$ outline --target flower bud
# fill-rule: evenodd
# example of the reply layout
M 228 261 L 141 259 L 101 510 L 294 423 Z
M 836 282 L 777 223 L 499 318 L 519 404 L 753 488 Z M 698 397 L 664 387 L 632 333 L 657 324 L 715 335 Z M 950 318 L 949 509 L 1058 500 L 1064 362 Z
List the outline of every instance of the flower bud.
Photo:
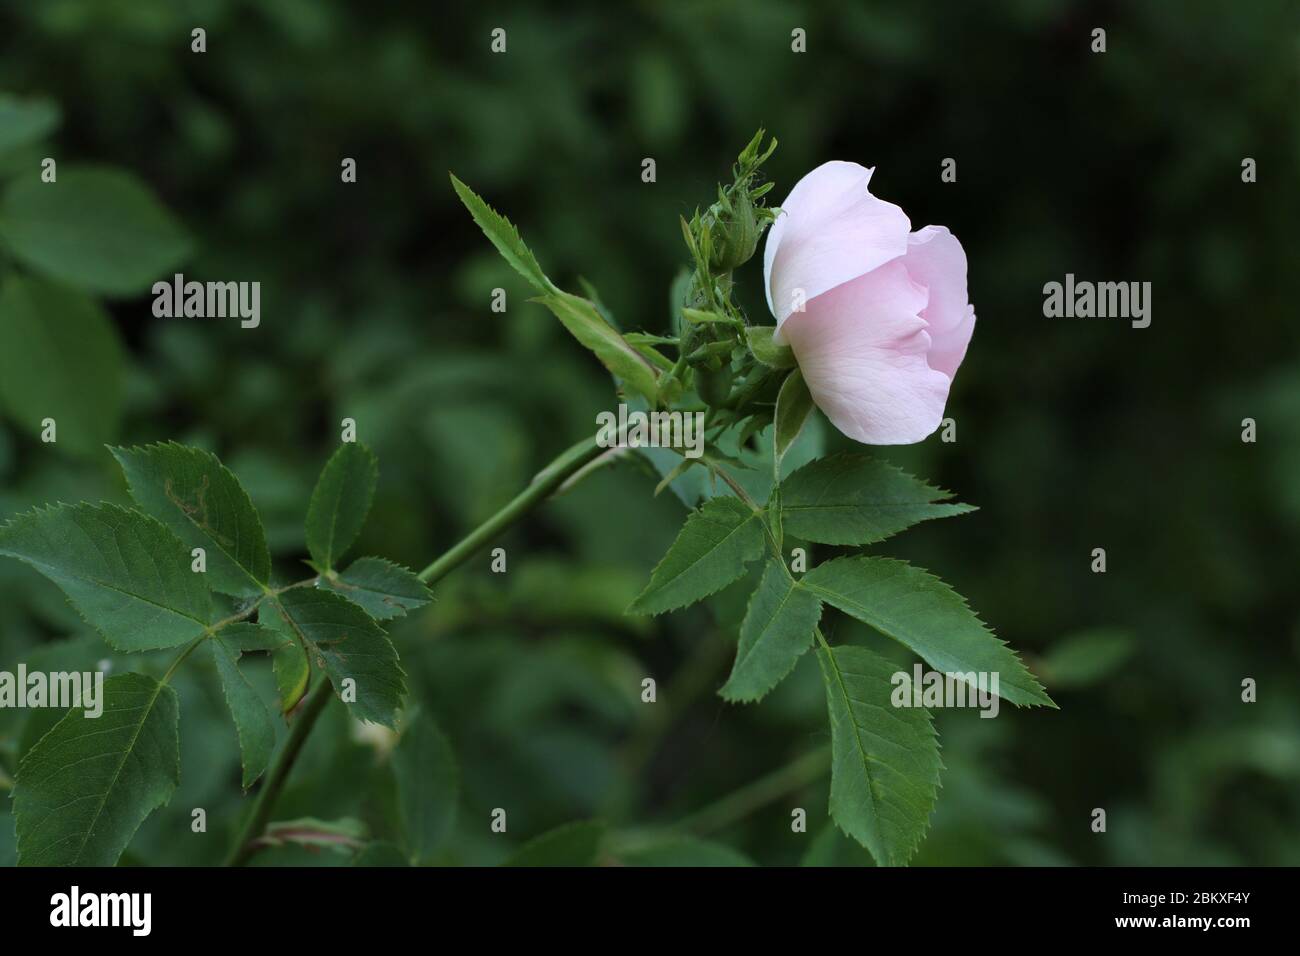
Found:
M 727 273 L 737 268 L 751 258 L 756 250 L 760 231 L 757 214 L 747 187 L 742 187 L 721 199 L 710 208 L 709 215 L 712 244 L 710 263 L 711 268 L 720 273 Z
M 721 407 L 729 397 L 733 382 L 733 376 L 730 364 L 723 362 L 716 370 L 701 366 L 695 370 L 696 390 L 701 400 L 711 407 Z
M 706 404 L 715 407 L 721 406 L 729 396 L 733 382 L 731 366 L 731 352 L 737 346 L 733 329 L 716 323 L 693 324 L 682 340 L 683 353 L 695 374 L 694 380 L 697 393 Z

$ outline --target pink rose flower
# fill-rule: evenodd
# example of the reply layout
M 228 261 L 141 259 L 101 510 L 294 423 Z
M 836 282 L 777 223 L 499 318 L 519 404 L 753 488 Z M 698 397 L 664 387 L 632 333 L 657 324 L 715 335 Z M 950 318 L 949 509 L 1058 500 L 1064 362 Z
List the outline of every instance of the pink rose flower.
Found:
M 916 443 L 934 432 L 941 422 L 949 388 L 973 333 L 975 315 L 967 295 L 967 262 L 961 244 L 944 226 L 928 226 L 914 233 L 902 208 L 871 195 L 868 187 L 873 170 L 851 162 L 833 161 L 813 169 L 794 186 L 769 232 L 764 257 L 767 302 L 777 322 L 776 340 L 790 344 L 816 404 L 840 431 L 859 442 L 882 445 Z

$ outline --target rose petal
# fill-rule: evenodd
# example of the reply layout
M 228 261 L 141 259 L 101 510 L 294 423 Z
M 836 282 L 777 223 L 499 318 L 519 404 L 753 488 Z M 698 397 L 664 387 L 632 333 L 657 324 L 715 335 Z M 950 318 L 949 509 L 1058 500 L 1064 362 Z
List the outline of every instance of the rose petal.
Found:
M 791 314 L 783 327 L 815 402 L 840 431 L 859 442 L 879 445 L 916 443 L 932 433 L 941 422 L 950 383 L 949 377 L 926 362 L 932 344 L 926 321 L 919 316 L 929 301 L 926 289 L 911 280 L 901 258 L 810 300 L 805 311 Z
M 814 169 L 796 184 L 781 207 L 782 212 L 770 228 L 764 254 L 764 274 L 768 305 L 780 327 L 795 307 L 795 291 L 801 289 L 804 303 L 907 253 L 910 222 L 901 208 L 871 195 L 868 188 L 873 170 L 854 163 L 833 160 Z
M 927 321 L 932 344 L 928 359 L 930 367 L 944 373 L 951 379 L 962 362 L 973 333 L 975 314 L 968 300 L 967 283 L 967 260 L 960 242 L 945 227 L 929 225 L 911 235 L 904 262 L 912 279 L 928 288 L 929 296 L 928 304 L 920 314 Z

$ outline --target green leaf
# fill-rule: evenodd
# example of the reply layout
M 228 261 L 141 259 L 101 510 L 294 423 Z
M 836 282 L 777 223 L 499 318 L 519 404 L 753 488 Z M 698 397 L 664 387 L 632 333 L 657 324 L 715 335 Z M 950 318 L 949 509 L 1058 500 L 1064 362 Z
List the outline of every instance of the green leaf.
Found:
M 274 652 L 292 642 L 292 637 L 283 631 L 261 623 L 236 622 L 227 626 L 216 632 L 232 651 L 239 653 L 254 651 Z
M 656 371 L 622 336 L 602 319 L 594 305 L 585 299 L 557 289 L 531 300 L 544 304 L 582 345 L 595 354 L 611 374 L 651 402 L 655 403 L 658 389 Z
M 780 463 L 801 432 L 814 407 L 813 399 L 800 371 L 796 368 L 785 380 L 778 395 L 774 416 L 774 448 L 775 465 L 778 470 Z
M 619 861 L 627 866 L 646 867 L 749 867 L 755 865 L 751 859 L 726 845 L 687 836 L 664 838 L 617 854 Z
M 364 557 L 356 560 L 344 572 L 322 578 L 320 583 L 362 607 L 372 617 L 381 621 L 405 615 L 407 611 L 424 605 L 432 600 L 432 594 L 412 571 L 381 557 Z
M 161 523 L 143 514 L 107 504 L 96 506 L 86 504 L 58 505 L 19 515 L 0 529 L 0 553 L 28 563 L 60 587 L 80 614 L 113 646 L 126 652 L 179 646 L 205 633 L 212 614 L 211 596 L 202 576 L 191 571 L 191 560 L 182 543 Z
M 595 354 L 610 372 L 649 401 L 654 403 L 657 393 L 657 377 L 653 368 L 601 315 L 596 305 L 587 299 L 562 291 L 547 277 L 511 222 L 497 212 L 455 176 L 451 175 L 451 181 L 457 194 L 484 233 L 510 265 L 531 284 L 539 294 L 535 300 L 547 306 L 573 336 L 583 345 Z
M 0 202 L 0 238 L 18 259 L 38 273 L 90 291 L 114 295 L 128 295 L 142 292 L 190 254 L 191 243 L 184 231 L 148 188 L 133 176 L 118 170 L 90 167 L 64 167 L 55 183 L 44 183 L 36 175 L 13 182 Z
M 535 257 L 523 241 L 514 225 L 505 217 L 498 213 L 471 189 L 453 174 L 449 174 L 454 189 L 459 197 L 483 232 L 509 264 L 542 293 L 557 291 L 543 272 Z
M 890 703 L 896 666 L 862 647 L 843 646 L 818 649 L 826 693 L 832 739 L 832 778 L 829 811 L 838 825 L 870 851 L 880 865 L 902 865 L 911 857 L 926 830 L 936 795 L 941 764 L 938 744 L 929 713 L 923 708 L 896 708 Z
M 370 508 L 378 477 L 378 461 L 368 448 L 358 443 L 344 443 L 334 453 L 324 467 L 311 497 L 306 518 L 306 538 L 307 546 L 318 570 L 323 572 L 333 569 L 334 564 L 354 541 L 361 530 Z
M 282 643 L 271 651 L 273 670 L 276 681 L 281 714 L 288 714 L 297 706 L 306 693 L 310 682 L 310 664 L 305 646 L 274 602 L 267 601 L 259 607 L 259 622 L 283 637 Z
M 620 327 L 613 314 L 601 298 L 594 284 L 580 275 L 577 280 L 585 296 L 592 304 L 602 319 L 614 329 L 619 329 Z
M 167 803 L 179 781 L 178 700 L 175 691 L 147 675 L 124 674 L 108 678 L 103 685 L 103 712 L 98 718 L 88 718 L 83 710 L 72 710 L 28 752 L 20 766 L 13 795 L 20 865 L 49 866 L 113 866 L 142 822 L 154 809 Z
M 629 613 L 657 614 L 694 603 L 714 593 L 741 576 L 747 564 L 761 556 L 764 546 L 764 532 L 761 516 L 736 498 L 719 497 L 710 500 L 689 516 L 682 530 L 652 574 L 650 582 L 628 609 Z
M 974 688 L 978 674 L 998 674 L 998 696 L 1020 706 L 1055 705 L 1013 651 L 990 631 L 968 606 L 964 598 L 935 576 L 902 561 L 883 558 L 856 556 L 833 559 L 805 574 L 800 583 L 818 597 L 913 650 L 938 671 L 959 677 Z
M 736 657 L 729 679 L 719 692 L 724 699 L 735 702 L 759 700 L 789 674 L 800 657 L 813 643 L 815 630 L 821 613 L 821 602 L 793 579 L 779 559 L 772 558 L 768 562 L 758 586 L 751 598 L 741 629 Z
M 428 863 L 450 834 L 456 819 L 460 789 L 459 769 L 449 742 L 432 718 L 424 713 L 417 713 L 404 730 L 391 758 L 397 785 L 398 804 L 407 848 L 414 863 Z
M 329 677 L 335 691 L 358 719 L 395 728 L 397 711 L 406 692 L 405 675 L 394 647 L 384 631 L 358 606 L 330 591 L 317 588 L 298 587 L 282 592 L 274 600 L 289 627 Z M 355 701 L 348 701 L 346 680 L 355 681 Z
M 1096 685 L 1112 675 L 1136 650 L 1133 635 L 1126 631 L 1107 628 L 1095 628 L 1069 635 L 1054 644 L 1041 658 L 1040 671 L 1056 690 L 1081 688 Z
M 233 474 L 211 452 L 170 442 L 139 447 L 110 449 L 124 471 L 131 495 L 141 508 L 164 522 L 189 548 L 203 547 L 206 554 L 206 576 L 212 588 L 223 593 L 247 597 L 263 593 L 270 579 L 271 560 L 262 523 L 249 497 Z
M 678 336 L 683 332 L 681 309 L 688 304 L 694 274 L 692 270 L 682 266 L 678 271 L 669 288 L 669 322 L 673 335 Z
M 260 778 L 269 765 L 275 743 L 276 732 L 272 716 L 257 693 L 244 677 L 238 666 L 244 634 L 244 627 L 232 634 L 233 627 L 214 636 L 207 642 L 235 725 L 240 745 L 243 789 L 247 790 Z M 266 629 L 248 625 L 246 627 L 260 638 Z
M 0 809 L 0 867 L 5 868 L 15 866 L 17 861 L 16 846 L 16 837 L 12 814 L 6 809 Z M 4 780 L 4 776 L 0 776 L 0 780 Z
M 797 362 L 793 350 L 787 345 L 777 343 L 772 340 L 777 327 L 757 326 L 749 326 L 746 331 L 747 338 L 751 352 L 758 361 L 770 367 L 779 369 L 796 368 Z
M 93 673 L 101 669 L 106 657 L 103 636 L 89 630 L 84 630 L 75 636 L 39 643 L 23 653 L 28 675 L 38 672 Z M 7 764 L 3 755 L 8 746 L 12 746 L 12 757 L 19 758 L 67 714 L 66 708 L 50 707 L 34 708 L 0 707 L 0 775 Z M 0 807 L 5 806 L 4 777 L 0 776 Z M 119 655 L 120 669 L 129 669 L 131 661 Z M 109 658 L 105 674 L 110 672 L 115 663 Z M 0 663 L 11 664 L 12 660 L 0 655 Z M 13 671 L 12 665 L 3 669 Z M 76 620 L 76 613 L 68 615 Z M 6 633 L 4 644 L 9 641 Z
M 951 493 L 934 487 L 887 463 L 862 455 L 850 453 L 835 455 L 810 462 L 791 474 L 781 486 L 782 515 L 785 532 L 807 541 L 838 545 L 864 545 L 881 541 L 921 521 L 963 514 L 976 510 L 972 505 L 936 503 L 951 497 Z
M 305 648 L 295 640 L 272 652 L 273 670 L 277 685 L 281 714 L 288 714 L 295 708 L 306 694 L 310 680 L 310 665 Z
M 104 444 L 115 439 L 122 414 L 125 386 L 124 352 L 116 328 L 104 310 L 93 300 L 76 291 L 41 280 L 9 274 L 0 289 L 0 402 L 21 427 L 34 436 L 42 435 L 44 418 L 55 420 L 55 448 L 85 455 L 101 453 Z
M 681 311 L 683 319 L 693 325 L 720 324 L 734 325 L 738 320 L 716 311 L 683 307 Z
M 597 861 L 605 830 L 605 824 L 599 821 L 582 821 L 562 825 L 531 840 L 514 853 L 503 865 L 514 867 L 558 866 L 565 867 L 582 867 L 594 865 Z
M 57 103 L 46 98 L 21 99 L 6 94 L 0 96 L 0 153 L 4 153 L 36 141 L 47 135 L 57 127 L 61 119 L 61 113 Z

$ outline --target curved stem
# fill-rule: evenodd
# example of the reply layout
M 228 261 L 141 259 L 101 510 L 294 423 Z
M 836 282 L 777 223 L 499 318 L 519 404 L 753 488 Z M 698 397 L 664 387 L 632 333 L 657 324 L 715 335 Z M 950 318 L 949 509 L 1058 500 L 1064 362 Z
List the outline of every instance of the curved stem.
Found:
M 311 729 L 330 698 L 332 688 L 328 679 L 322 677 L 303 704 L 287 740 L 258 795 L 252 812 L 246 821 L 225 863 L 228 866 L 239 866 L 248 860 L 255 851 L 254 840 L 261 836 L 270 820 L 276 802 Z
M 161 680 L 161 684 L 168 684 L 173 674 L 179 667 L 200 644 L 212 634 L 210 630 L 191 642 L 173 661 Z
M 789 764 L 739 789 L 691 815 L 679 823 L 679 828 L 702 834 L 723 828 L 787 794 L 817 781 L 827 773 L 831 765 L 831 754 L 828 745 L 808 753 Z
M 606 450 L 592 437 L 571 446 L 537 474 L 527 488 L 453 547 L 419 573 L 419 578 L 428 585 L 437 582 L 484 547 L 498 534 L 516 522 Z M 330 698 L 332 691 L 331 683 L 323 677 L 305 700 L 294 723 L 288 740 L 277 758 L 256 798 L 253 810 L 242 828 L 225 864 L 231 866 L 243 865 L 255 851 L 254 841 L 261 836 L 270 820 L 274 807 L 308 735 Z
M 418 576 L 427 585 L 439 580 L 485 546 L 502 531 L 511 525 L 562 485 L 569 477 L 607 450 L 592 437 L 573 445 L 537 474 L 529 485 L 510 502 L 440 557 L 423 569 Z

